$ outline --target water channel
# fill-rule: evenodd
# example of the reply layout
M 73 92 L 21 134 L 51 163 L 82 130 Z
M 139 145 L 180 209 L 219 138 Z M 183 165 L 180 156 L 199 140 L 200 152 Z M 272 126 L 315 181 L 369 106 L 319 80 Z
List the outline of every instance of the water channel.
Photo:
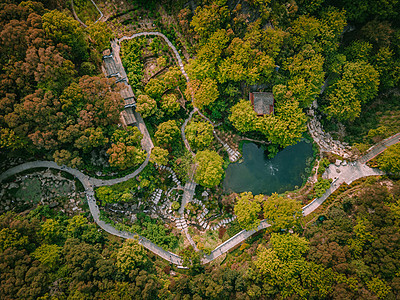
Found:
M 229 165 L 226 171 L 223 183 L 224 191 L 228 193 L 233 192 L 239 193 L 246 191 L 250 191 L 254 194 L 264 194 L 269 195 L 275 192 L 280 193 L 300 187 L 308 174 L 313 152 L 311 143 L 307 141 L 303 140 L 294 145 L 287 147 L 281 151 L 273 158 L 269 159 L 263 148 L 254 143 L 245 143 L 243 146 L 243 158 L 238 162 Z

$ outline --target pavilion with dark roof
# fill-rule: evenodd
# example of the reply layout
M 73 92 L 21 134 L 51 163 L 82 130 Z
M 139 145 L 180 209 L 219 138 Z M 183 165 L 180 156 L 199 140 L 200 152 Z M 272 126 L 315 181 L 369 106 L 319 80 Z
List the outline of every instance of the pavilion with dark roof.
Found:
M 257 114 L 258 116 L 262 116 L 267 114 L 273 114 L 274 112 L 274 100 L 273 93 L 271 92 L 250 92 L 249 95 L 249 99 L 252 105 L 254 110 Z

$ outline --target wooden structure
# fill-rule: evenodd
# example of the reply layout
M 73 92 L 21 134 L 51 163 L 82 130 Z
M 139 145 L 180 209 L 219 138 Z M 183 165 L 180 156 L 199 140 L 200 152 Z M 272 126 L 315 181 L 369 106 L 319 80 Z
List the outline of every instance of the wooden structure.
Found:
M 137 121 L 135 117 L 134 112 L 132 109 L 133 108 L 125 108 L 125 110 L 121 112 L 121 116 L 126 126 L 135 126 L 137 123 Z
M 127 126 L 132 126 L 136 125 L 137 121 L 134 115 L 134 113 L 136 106 L 136 99 L 132 89 L 128 82 L 125 71 L 121 63 L 116 63 L 112 53 L 109 49 L 108 49 L 103 52 L 103 64 L 106 75 L 109 78 L 115 78 L 116 83 L 120 83 L 125 86 L 119 91 L 125 103 L 125 110 L 121 114 L 121 118 L 123 123 Z
M 268 114 L 273 114 L 274 112 L 274 100 L 273 93 L 269 92 L 250 92 L 249 95 L 249 99 L 252 105 L 255 112 L 256 112 L 258 116 L 262 116 Z

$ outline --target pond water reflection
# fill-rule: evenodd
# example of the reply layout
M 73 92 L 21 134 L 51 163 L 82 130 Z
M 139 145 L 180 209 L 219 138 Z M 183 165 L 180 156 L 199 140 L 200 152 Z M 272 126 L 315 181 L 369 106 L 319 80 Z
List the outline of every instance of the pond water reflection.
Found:
M 311 163 L 313 151 L 311 143 L 303 140 L 292 146 L 287 147 L 281 151 L 273 158 L 269 159 L 263 148 L 253 143 L 247 143 L 243 145 L 243 157 L 240 162 L 233 163 L 228 166 L 223 183 L 224 191 L 228 193 L 250 191 L 254 194 L 259 194 L 261 193 L 269 195 L 274 192 L 281 193 L 288 190 L 293 190 L 296 186 L 301 187 L 304 178 L 308 175 L 306 171 L 307 165 L 307 161 Z

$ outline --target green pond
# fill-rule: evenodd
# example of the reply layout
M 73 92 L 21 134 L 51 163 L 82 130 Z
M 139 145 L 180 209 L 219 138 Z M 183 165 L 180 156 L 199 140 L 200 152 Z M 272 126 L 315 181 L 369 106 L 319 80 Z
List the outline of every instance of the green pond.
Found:
M 303 140 L 294 145 L 287 147 L 281 151 L 273 159 L 268 159 L 267 152 L 261 147 L 254 143 L 245 143 L 243 146 L 243 156 L 240 161 L 229 165 L 226 171 L 223 183 L 225 193 L 250 191 L 254 194 L 265 194 L 269 195 L 275 192 L 280 193 L 300 187 L 308 174 L 313 154 L 312 145 L 309 141 Z

